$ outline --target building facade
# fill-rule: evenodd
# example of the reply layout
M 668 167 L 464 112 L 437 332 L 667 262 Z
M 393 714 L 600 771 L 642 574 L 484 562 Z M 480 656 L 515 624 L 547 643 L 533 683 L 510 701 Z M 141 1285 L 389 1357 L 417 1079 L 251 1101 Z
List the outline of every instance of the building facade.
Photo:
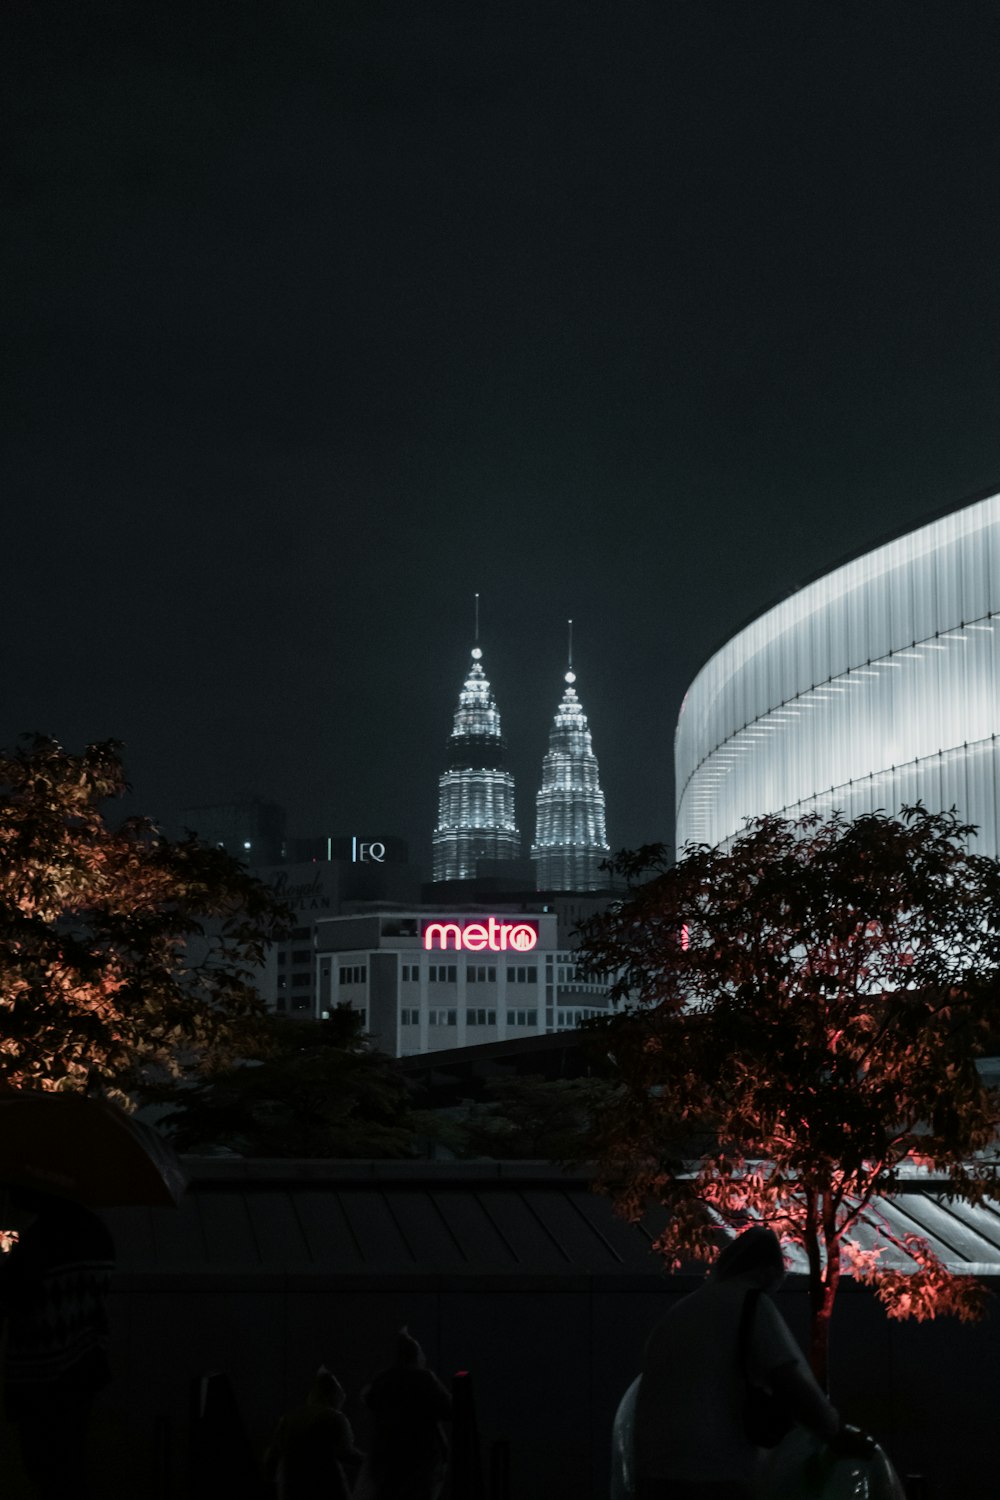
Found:
M 317 923 L 339 913 L 345 903 L 362 901 L 408 903 L 420 901 L 421 885 L 420 869 L 408 863 L 406 844 L 400 839 L 371 839 L 353 838 L 324 840 L 331 856 L 261 868 L 256 872 L 291 912 L 291 922 L 280 940 L 271 945 L 254 983 L 270 1011 L 299 1019 L 315 1019 L 320 1011 L 317 987 L 316 944 Z
M 682 707 L 675 738 L 677 851 L 689 842 L 717 845 L 733 838 L 749 815 L 842 811 L 849 817 L 921 801 L 932 810 L 956 807 L 962 819 L 979 827 L 974 847 L 987 854 L 1000 854 L 998 798 L 1000 707 L 1000 494 L 974 501 L 840 566 L 761 615 L 712 656 L 691 684 Z
M 381 1050 L 396 1056 L 450 1049 L 575 1028 L 586 1017 L 608 1011 L 607 982 L 582 975 L 556 912 L 536 906 L 493 905 L 477 909 L 424 906 L 407 910 L 362 911 L 316 922 L 316 961 L 320 1016 L 343 1004 L 361 1013 L 363 1026 Z
M 543 764 L 541 785 L 536 798 L 536 833 L 531 855 L 535 871 L 535 883 L 539 890 L 588 891 L 607 884 L 608 875 L 599 868 L 609 854 L 606 830 L 605 803 L 588 723 L 575 688 L 576 675 L 570 669 L 565 675 L 566 688 L 555 715 Z
M 475 878 L 482 862 L 502 862 L 521 858 L 521 839 L 516 825 L 514 776 L 505 767 L 505 748 L 497 706 L 481 663 L 482 651 L 477 645 L 460 694 L 448 747 L 448 765 L 439 779 L 437 824 L 432 839 L 433 881 Z

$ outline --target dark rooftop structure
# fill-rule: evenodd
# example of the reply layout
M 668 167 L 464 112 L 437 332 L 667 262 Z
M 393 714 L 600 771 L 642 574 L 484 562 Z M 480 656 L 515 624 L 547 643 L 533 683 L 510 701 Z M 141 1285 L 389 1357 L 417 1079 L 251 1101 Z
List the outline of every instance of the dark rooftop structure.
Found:
M 675 1298 L 696 1286 L 700 1272 L 668 1278 L 651 1248 L 658 1221 L 632 1227 L 616 1217 L 584 1172 L 568 1173 L 542 1163 L 253 1161 L 224 1157 L 186 1161 L 191 1184 L 179 1209 L 121 1209 L 105 1215 L 117 1242 L 119 1265 L 112 1299 L 114 1383 L 101 1399 L 96 1437 L 106 1500 L 135 1500 L 137 1475 L 155 1500 L 188 1496 L 191 1390 L 212 1369 L 228 1373 L 252 1448 L 261 1451 L 279 1414 L 302 1401 L 311 1372 L 324 1361 L 348 1390 L 348 1412 L 363 1447 L 367 1430 L 359 1390 L 391 1357 L 395 1332 L 404 1322 L 425 1347 L 430 1365 L 446 1381 L 460 1368 L 474 1377 L 483 1451 L 509 1444 L 512 1498 L 606 1500 L 610 1429 L 617 1402 L 637 1372 L 647 1332 Z M 969 1328 L 944 1320 L 929 1324 L 889 1323 L 869 1292 L 847 1281 L 834 1317 L 832 1393 L 848 1416 L 879 1433 L 901 1471 L 925 1473 L 935 1497 L 961 1492 L 964 1500 L 992 1500 L 993 1480 L 982 1451 L 1000 1375 L 1000 1354 L 993 1321 Z M 1000 1214 L 992 1205 L 972 1210 L 948 1201 L 946 1184 L 914 1180 L 890 1209 L 895 1226 L 924 1234 L 952 1266 L 1000 1279 Z M 808 1316 L 803 1277 L 792 1274 L 778 1298 L 784 1315 L 804 1343 Z

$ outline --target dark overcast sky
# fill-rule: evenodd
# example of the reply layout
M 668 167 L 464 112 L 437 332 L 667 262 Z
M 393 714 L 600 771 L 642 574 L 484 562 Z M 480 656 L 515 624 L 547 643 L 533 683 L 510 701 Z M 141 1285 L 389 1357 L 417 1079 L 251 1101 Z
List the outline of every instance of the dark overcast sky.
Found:
M 123 738 L 137 805 L 170 824 L 184 805 L 258 793 L 284 802 L 294 832 L 402 834 L 426 857 L 443 750 L 471 642 L 472 593 L 482 593 L 482 640 L 517 775 L 521 831 L 531 838 L 535 787 L 564 668 L 565 618 L 574 617 L 579 689 L 593 729 L 616 847 L 672 834 L 672 733 L 682 693 L 706 655 L 749 616 L 856 549 L 1000 481 L 1000 10 L 995 4 L 530 0 L 274 0 L 269 4 L 192 0 L 6 0 L 0 32 L 5 97 L 0 348 L 5 363 L 0 744 L 39 728 L 75 749 L 91 738 Z

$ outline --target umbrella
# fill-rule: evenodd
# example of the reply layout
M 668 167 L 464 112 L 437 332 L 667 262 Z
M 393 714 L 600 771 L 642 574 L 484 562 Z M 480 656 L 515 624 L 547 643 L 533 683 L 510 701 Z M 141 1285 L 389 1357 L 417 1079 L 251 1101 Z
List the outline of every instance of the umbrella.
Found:
M 175 1207 L 186 1186 L 185 1175 L 173 1150 L 151 1126 L 129 1115 L 114 1104 L 79 1094 L 58 1092 L 22 1091 L 0 1094 L 0 1183 L 43 1191 L 95 1207 L 142 1205 Z

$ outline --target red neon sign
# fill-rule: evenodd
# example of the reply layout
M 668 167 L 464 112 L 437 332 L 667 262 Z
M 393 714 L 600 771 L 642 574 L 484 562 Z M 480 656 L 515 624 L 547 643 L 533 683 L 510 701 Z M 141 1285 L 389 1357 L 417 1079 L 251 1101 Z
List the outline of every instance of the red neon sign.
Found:
M 527 952 L 536 947 L 538 940 L 537 926 L 533 923 L 501 921 L 490 915 L 485 921 L 460 922 L 456 921 L 429 921 L 423 925 L 423 946 L 425 950 L 453 948 L 459 950 L 500 952 L 504 951 Z

